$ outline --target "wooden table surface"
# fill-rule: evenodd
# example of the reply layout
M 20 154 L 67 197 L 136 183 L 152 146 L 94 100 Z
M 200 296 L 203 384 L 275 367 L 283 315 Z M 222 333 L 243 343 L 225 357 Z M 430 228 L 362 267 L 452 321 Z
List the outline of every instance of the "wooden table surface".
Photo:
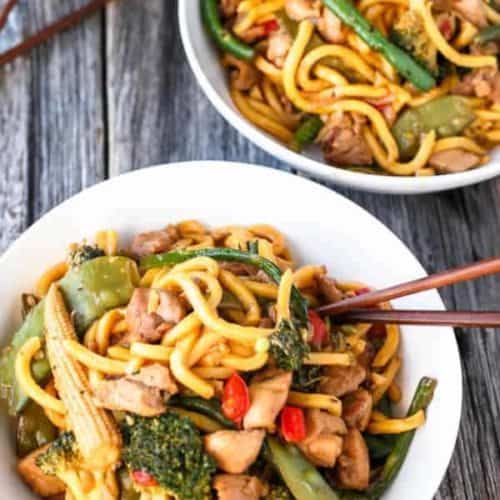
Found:
M 55 38 L 40 49 L 0 70 L 0 252 L 46 211 L 82 189 L 112 176 L 153 164 L 189 160 L 238 160 L 282 168 L 286 167 L 245 140 L 220 117 L 202 93 L 187 64 L 178 32 L 176 2 L 172 0 L 121 0 L 79 26 Z M 391 228 L 414 252 L 429 272 L 461 264 L 500 253 L 500 229 L 498 213 L 500 206 L 500 181 L 491 181 L 477 186 L 442 194 L 414 197 L 374 195 L 345 190 L 338 190 L 367 209 Z M 464 369 L 464 401 L 461 428 L 455 452 L 436 499 L 500 499 L 500 336 L 493 329 L 456 331 Z M 21 0 L 0 36 L 0 51 L 28 35 L 88 0 Z M 443 296 L 448 308 L 499 308 L 500 278 L 492 277 L 444 290 Z

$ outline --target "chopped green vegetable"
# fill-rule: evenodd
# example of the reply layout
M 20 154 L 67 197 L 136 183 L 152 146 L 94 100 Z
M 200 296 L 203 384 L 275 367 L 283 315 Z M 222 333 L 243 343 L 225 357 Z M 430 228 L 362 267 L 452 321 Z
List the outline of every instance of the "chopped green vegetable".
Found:
M 105 256 L 105 252 L 97 246 L 92 245 L 82 244 L 74 250 L 70 252 L 68 259 L 70 267 L 77 267 L 85 262 L 96 258 Z
M 292 371 L 299 370 L 303 365 L 304 360 L 310 352 L 309 346 L 303 337 L 299 329 L 292 321 L 286 320 L 282 320 L 277 331 L 272 334 L 269 338 L 270 346 L 269 351 L 277 366 L 282 369 L 288 371 Z
M 17 455 L 22 458 L 35 450 L 55 440 L 57 436 L 57 430 L 47 417 L 42 407 L 31 400 L 25 407 L 19 416 L 17 423 L 16 434 L 16 441 Z
M 322 367 L 318 365 L 304 365 L 297 370 L 293 371 L 292 389 L 300 392 L 309 393 L 316 392 L 319 382 L 323 379 L 322 372 Z
M 160 254 L 154 254 L 143 257 L 140 261 L 140 267 L 145 270 L 152 268 L 181 263 L 199 256 L 206 256 L 221 261 L 231 261 L 240 262 L 252 265 L 266 273 L 275 283 L 279 283 L 282 275 L 281 270 L 271 261 L 255 254 L 229 248 L 207 248 L 196 250 L 181 250 Z M 296 287 L 293 286 L 291 296 L 291 307 L 297 320 L 304 326 L 308 324 L 308 304 Z
M 476 42 L 481 44 L 500 40 L 500 25 L 494 25 L 483 29 L 476 35 L 475 40 Z
M 215 42 L 221 49 L 233 55 L 239 59 L 245 60 L 249 60 L 253 59 L 255 52 L 253 48 L 237 39 L 234 35 L 223 26 L 219 17 L 218 0 L 201 0 L 201 10 L 203 21 L 208 31 Z
M 265 500 L 293 500 L 294 498 L 288 489 L 285 485 L 271 485 L 267 494 L 265 497 Z
M 176 406 L 184 409 L 198 412 L 212 419 L 224 427 L 230 429 L 235 429 L 235 423 L 228 419 L 222 414 L 220 401 L 214 398 L 214 399 L 207 400 L 196 396 L 183 396 L 177 395 L 169 399 L 169 405 Z
M 128 302 L 139 279 L 137 268 L 133 260 L 123 257 L 100 257 L 84 263 L 79 267 L 71 269 L 59 283 L 69 308 L 72 312 L 77 330 L 81 334 L 90 326 L 92 322 L 103 315 L 107 310 L 124 305 Z M 15 359 L 19 350 L 28 339 L 35 337 L 44 338 L 44 327 L 43 300 L 30 311 L 20 329 L 15 333 L 9 346 L 4 349 L 0 358 L 0 397 L 8 401 L 10 414 L 15 414 L 23 408 L 28 400 L 16 383 L 14 371 Z M 41 358 L 32 364 L 33 377 L 40 383 L 51 372 L 47 358 Z
M 425 91 L 429 90 L 436 85 L 436 80 L 428 71 L 421 66 L 409 55 L 391 42 L 365 18 L 357 9 L 350 0 L 323 0 L 323 3 L 341 20 L 355 31 L 361 39 L 365 41 L 371 48 L 381 53 L 392 66 L 399 71 L 400 74 L 419 89 Z
M 122 426 L 124 441 L 123 460 L 130 472 L 141 471 L 150 474 L 158 482 L 160 490 L 164 490 L 165 494 L 173 496 L 178 500 L 211 500 L 211 480 L 216 468 L 214 460 L 204 451 L 201 435 L 194 425 L 189 419 L 171 412 L 167 412 L 160 416 L 153 418 L 147 418 L 128 415 Z
M 368 448 L 371 461 L 378 461 L 384 459 L 392 452 L 394 445 L 394 436 L 376 436 L 367 434 L 363 436 L 365 440 L 366 444 Z
M 301 124 L 297 130 L 295 131 L 291 147 L 299 152 L 306 146 L 313 143 L 324 124 L 320 117 L 316 115 L 306 118 Z
M 434 130 L 439 138 L 455 136 L 460 134 L 475 119 L 475 115 L 466 98 L 453 95 L 447 95 L 432 100 L 422 105 L 403 112 L 392 128 L 392 132 L 398 144 L 400 154 L 403 159 L 413 158 L 418 149 L 422 135 Z
M 297 448 L 292 445 L 286 445 L 282 444 L 276 439 L 272 437 L 267 437 L 266 442 L 266 455 L 281 477 L 293 496 L 297 500 L 339 500 L 339 496 L 328 484 L 317 469 L 307 460 Z

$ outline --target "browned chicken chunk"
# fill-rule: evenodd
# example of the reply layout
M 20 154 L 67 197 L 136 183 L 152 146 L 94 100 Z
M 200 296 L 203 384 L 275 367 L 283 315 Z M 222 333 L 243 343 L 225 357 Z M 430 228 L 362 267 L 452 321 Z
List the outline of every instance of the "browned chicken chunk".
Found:
M 127 307 L 126 319 L 129 327 L 129 332 L 121 341 L 122 344 L 129 344 L 133 342 L 139 342 L 154 343 L 159 341 L 165 332 L 173 325 L 177 323 L 185 316 L 186 312 L 184 305 L 176 295 L 170 292 L 162 290 L 155 290 L 144 288 L 136 288 Z M 156 294 L 159 302 L 156 312 L 148 312 L 151 294 Z
M 319 390 L 321 392 L 333 395 L 337 397 L 341 397 L 356 390 L 366 377 L 366 369 L 357 364 L 352 366 L 330 366 L 324 369 L 324 377 L 320 384 Z
M 238 7 L 241 2 L 241 0 L 221 0 L 220 5 L 221 12 L 224 17 L 228 18 L 236 14 L 237 10 Z
M 343 296 L 341 291 L 337 288 L 336 283 L 334 279 L 324 275 L 317 275 L 316 279 L 320 293 L 328 303 L 332 303 L 339 302 Z
M 267 57 L 276 67 L 282 68 L 285 60 L 293 41 L 292 37 L 287 30 L 282 27 L 277 31 L 273 32 L 269 37 L 268 42 Z
M 258 500 L 264 495 L 264 486 L 256 477 L 245 475 L 219 474 L 221 475 L 216 475 L 213 481 L 213 488 L 217 491 L 217 500 Z
M 455 94 L 467 96 L 474 96 L 487 99 L 496 104 L 500 104 L 500 73 L 496 68 L 490 67 L 485 68 L 478 68 L 465 75 L 459 83 L 453 88 L 452 92 Z
M 342 417 L 347 425 L 348 427 L 357 429 L 361 431 L 364 431 L 368 425 L 372 411 L 373 401 L 372 395 L 366 390 L 362 388 L 360 388 L 344 397 L 342 401 Z
M 298 444 L 299 447 L 310 461 L 317 466 L 324 467 L 333 467 L 342 451 L 342 437 L 347 431 L 346 426 L 342 419 L 317 409 L 310 409 L 306 411 L 306 424 L 307 434 L 305 439 Z
M 36 494 L 42 497 L 49 497 L 64 493 L 65 489 L 64 483 L 54 476 L 50 476 L 46 475 L 40 470 L 36 464 L 36 460 L 39 455 L 45 452 L 49 445 L 48 445 L 34 451 L 30 454 L 18 462 L 17 469 L 23 480 Z
M 356 429 L 349 429 L 344 439 L 342 453 L 338 459 L 336 469 L 338 481 L 343 488 L 363 491 L 369 486 L 370 470 L 369 455 L 367 446 L 361 433 Z
M 178 241 L 179 237 L 177 229 L 173 226 L 170 225 L 163 230 L 146 232 L 142 233 L 136 235 L 132 243 L 131 248 L 132 253 L 138 257 L 140 257 L 151 254 L 165 252 L 171 249 L 174 244 Z
M 230 430 L 222 430 L 206 435 L 204 439 L 205 450 L 214 458 L 219 468 L 226 472 L 233 474 L 241 474 L 255 461 L 260 451 L 265 435 L 265 430 L 236 431 Z
M 451 149 L 433 153 L 429 159 L 429 164 L 433 167 L 440 173 L 450 173 L 466 171 L 479 165 L 481 160 L 479 156 L 473 153 L 460 149 Z
M 249 388 L 251 405 L 247 413 L 244 418 L 243 425 L 245 429 L 249 429 L 262 428 L 270 430 L 274 430 L 276 418 L 286 402 L 291 384 L 292 378 L 292 373 L 279 370 L 268 370 L 262 374 L 255 376 L 252 381 Z
M 246 91 L 258 82 L 258 74 L 256 69 L 248 63 L 233 56 L 233 55 L 226 53 L 223 58 L 222 61 L 223 66 L 229 69 L 229 73 L 232 86 L 238 90 Z
M 373 158 L 372 153 L 363 136 L 363 127 L 365 123 L 365 118 L 355 113 L 336 113 L 329 116 L 328 120 L 318 136 L 318 141 L 321 145 L 324 153 L 325 160 L 330 163 L 336 165 L 371 165 Z
M 128 411 L 142 416 L 149 417 L 160 415 L 166 411 L 165 401 L 178 391 L 177 387 L 167 367 L 157 364 L 153 364 L 141 369 L 138 374 L 111 380 L 102 381 L 96 388 L 94 392 L 98 404 L 106 409 L 124 411 Z

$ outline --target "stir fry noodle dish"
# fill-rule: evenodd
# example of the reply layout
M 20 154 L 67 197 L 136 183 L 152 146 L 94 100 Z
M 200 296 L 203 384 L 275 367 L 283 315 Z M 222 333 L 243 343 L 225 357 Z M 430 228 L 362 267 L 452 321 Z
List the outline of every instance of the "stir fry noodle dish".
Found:
M 221 64 L 227 71 L 231 96 L 235 106 L 245 118 L 298 153 L 314 143 L 320 146 L 326 163 L 362 173 L 405 176 L 428 176 L 466 171 L 488 163 L 491 150 L 500 144 L 500 74 L 497 69 L 500 50 L 500 0 L 201 0 L 201 12 L 207 31 L 222 51 Z
M 283 234 L 269 225 L 232 226 L 210 229 L 191 219 L 162 229 L 136 234 L 129 246 L 120 247 L 115 231 L 101 231 L 91 240 L 69 245 L 68 256 L 42 273 L 32 292 L 23 294 L 20 303 L 24 319 L 0 358 L 0 385 L 15 426 L 19 475 L 38 496 L 71 500 L 135 499 L 140 500 L 379 499 L 399 472 L 417 429 L 425 423 L 425 412 L 432 399 L 436 381 L 423 375 L 405 412 L 393 410 L 403 395 L 396 378 L 404 360 L 399 356 L 400 332 L 394 325 L 344 324 L 316 313 L 316 307 L 370 291 L 364 283 L 336 281 L 322 264 L 295 265 Z

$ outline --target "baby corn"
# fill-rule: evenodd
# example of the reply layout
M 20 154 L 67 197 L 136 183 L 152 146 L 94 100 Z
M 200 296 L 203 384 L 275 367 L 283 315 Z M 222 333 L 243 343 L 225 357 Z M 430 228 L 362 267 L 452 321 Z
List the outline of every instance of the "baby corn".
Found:
M 64 346 L 66 341 L 71 340 L 77 341 L 77 337 L 68 312 L 65 306 L 63 297 L 57 285 L 52 284 L 46 297 L 45 308 L 45 320 L 47 352 L 55 382 L 59 395 L 67 410 L 67 415 L 70 426 L 74 433 L 81 452 L 87 467 L 91 468 L 104 469 L 114 466 L 120 460 L 121 439 L 113 421 L 105 411 L 94 404 L 88 380 L 81 365 L 69 355 Z

